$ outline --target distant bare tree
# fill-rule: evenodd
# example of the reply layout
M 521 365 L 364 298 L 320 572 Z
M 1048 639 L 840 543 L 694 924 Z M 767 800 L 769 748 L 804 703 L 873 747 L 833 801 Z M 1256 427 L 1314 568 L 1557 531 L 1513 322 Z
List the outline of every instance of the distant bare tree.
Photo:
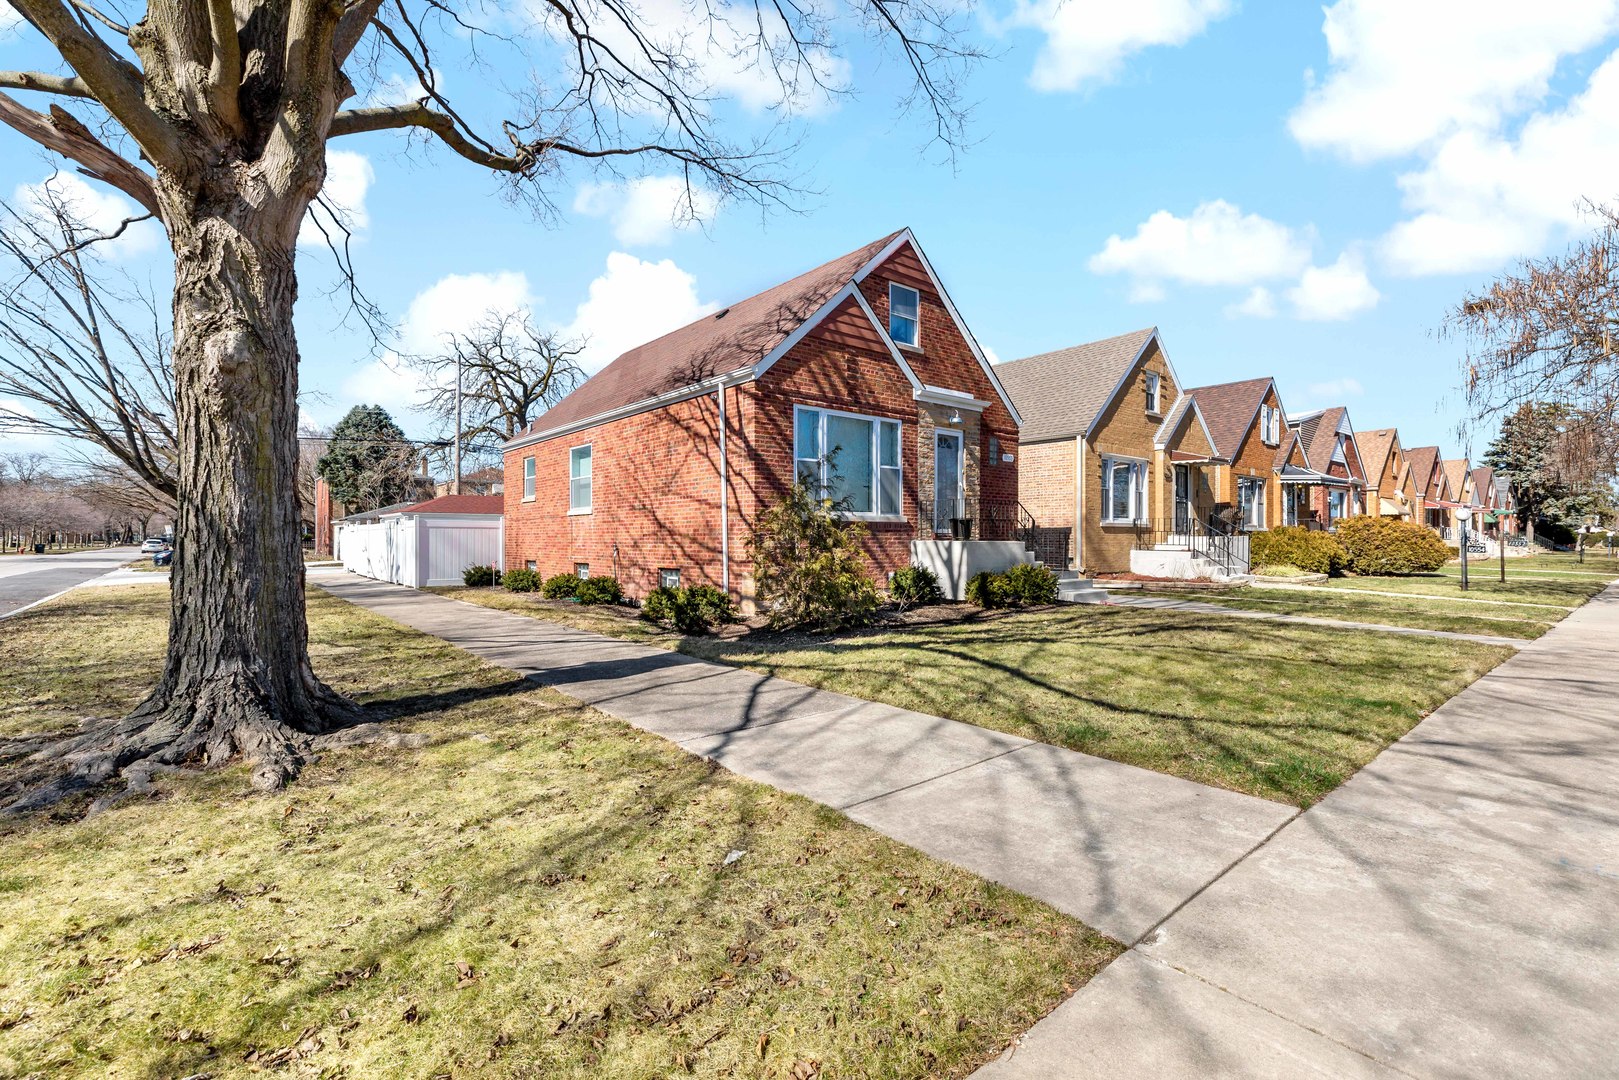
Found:
M 423 405 L 447 435 L 454 430 L 456 403 L 455 380 L 458 367 L 461 373 L 461 431 L 464 442 L 506 442 L 583 381 L 584 373 L 577 361 L 585 342 L 564 340 L 557 331 L 543 331 L 535 327 L 527 311 L 490 314 L 466 333 L 448 335 L 442 353 L 415 361 L 429 374 L 432 386 Z
M 1605 487 L 1619 470 L 1619 279 L 1619 208 L 1592 204 L 1586 208 L 1599 227 L 1560 256 L 1525 262 L 1461 303 L 1448 315 L 1447 328 L 1465 340 L 1464 387 L 1473 422 L 1493 424 L 1527 405 L 1557 407 L 1563 428 L 1548 458 L 1564 481 L 1579 488 Z
M 27 213 L 0 200 L 0 256 L 11 264 L 12 278 L 0 290 L 0 394 L 29 404 L 31 415 L 11 417 L 9 426 L 87 443 L 115 459 L 150 487 L 175 497 L 177 460 L 173 382 L 166 341 L 156 307 L 149 294 L 114 289 L 112 272 L 96 256 L 93 242 L 101 235 L 83 224 L 58 190 L 48 183 L 40 187 L 37 213 Z

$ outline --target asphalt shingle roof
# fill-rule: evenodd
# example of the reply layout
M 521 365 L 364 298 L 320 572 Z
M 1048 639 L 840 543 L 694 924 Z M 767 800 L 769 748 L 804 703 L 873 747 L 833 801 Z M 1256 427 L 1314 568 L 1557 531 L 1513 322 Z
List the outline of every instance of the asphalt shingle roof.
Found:
M 1104 408 L 1157 328 L 1150 327 L 1130 333 L 998 364 L 993 370 L 1024 421 L 1019 438 L 1027 443 L 1084 434 Z
M 1195 388 L 1188 391 L 1196 400 L 1214 441 L 1216 454 L 1229 460 L 1236 455 L 1244 438 L 1254 422 L 1272 378 L 1264 377 Z
M 548 411 L 536 418 L 522 434 L 546 432 L 688 387 L 713 376 L 738 371 L 758 363 L 804 323 L 853 278 L 859 270 L 900 234 L 899 230 L 764 291 L 623 353 Z
M 1439 458 L 1440 451 L 1438 446 L 1426 446 L 1428 447 L 1409 448 L 1405 450 L 1406 459 L 1411 470 L 1418 493 L 1430 498 L 1437 498 L 1437 494 L 1429 490 L 1436 463 Z
M 1397 429 L 1391 428 L 1356 433 L 1356 442 L 1362 456 L 1367 475 L 1368 484 L 1380 482 L 1397 437 Z

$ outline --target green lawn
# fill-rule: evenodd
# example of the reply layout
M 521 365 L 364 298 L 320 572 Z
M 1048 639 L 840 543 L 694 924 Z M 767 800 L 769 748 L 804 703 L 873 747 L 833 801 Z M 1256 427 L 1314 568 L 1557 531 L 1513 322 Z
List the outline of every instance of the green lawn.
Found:
M 813 804 L 742 779 L 433 639 L 312 590 L 309 613 L 316 668 L 335 685 L 434 740 L 423 750 L 368 748 L 329 753 L 279 795 L 250 795 L 244 767 L 162 782 L 160 799 L 123 804 L 87 822 L 36 818 L 0 824 L 0 1075 L 45 1077 L 432 1076 L 569 1077 L 962 1077 L 1115 957 L 1119 947 L 1045 906 L 934 861 Z M 80 592 L 6 622 L 0 645 L 0 734 L 62 729 L 128 708 L 154 680 L 168 616 L 165 590 L 138 586 Z
M 1313 590 L 1256 588 L 1212 591 L 1205 593 L 1181 591 L 1143 594 L 1170 599 L 1190 599 L 1237 609 L 1453 632 L 1528 639 L 1540 637 L 1562 614 L 1556 610 L 1523 606 L 1465 605 L 1442 599 L 1382 597 L 1319 589 Z
M 1116 607 L 1069 606 L 1000 615 L 959 624 L 875 630 L 832 638 L 754 632 L 739 636 L 688 638 L 648 629 L 630 614 L 530 601 L 494 590 L 448 590 L 448 595 L 526 614 L 618 634 L 835 691 L 976 724 L 1275 800 L 1308 806 L 1344 780 L 1425 715 L 1510 654 L 1510 648 L 1355 631 Z
M 1465 593 L 1460 589 L 1460 569 L 1427 575 L 1399 576 L 1349 576 L 1331 579 L 1320 587 L 1332 589 L 1364 589 L 1417 595 L 1497 600 L 1576 607 L 1607 587 L 1608 580 L 1601 577 L 1566 576 L 1514 576 L 1509 566 L 1508 579 L 1504 584 L 1493 574 L 1469 572 L 1470 588 Z

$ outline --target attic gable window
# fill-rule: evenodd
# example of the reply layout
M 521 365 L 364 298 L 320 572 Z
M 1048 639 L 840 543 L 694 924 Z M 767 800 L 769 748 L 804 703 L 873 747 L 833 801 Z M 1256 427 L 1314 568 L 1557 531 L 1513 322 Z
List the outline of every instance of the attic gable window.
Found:
M 1156 372 L 1145 372 L 1145 386 L 1146 412 L 1153 417 L 1161 414 L 1161 378 Z
M 892 282 L 889 286 L 889 335 L 896 344 L 912 347 L 919 347 L 919 292 L 915 289 Z
M 1262 441 L 1267 445 L 1278 445 L 1280 441 L 1280 409 L 1269 405 L 1262 405 L 1260 411 L 1260 428 Z

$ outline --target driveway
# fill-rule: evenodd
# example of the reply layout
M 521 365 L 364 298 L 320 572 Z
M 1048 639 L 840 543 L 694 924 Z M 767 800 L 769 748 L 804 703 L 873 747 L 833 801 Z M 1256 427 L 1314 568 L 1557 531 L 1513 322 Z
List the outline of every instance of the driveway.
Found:
M 0 555 L 0 618 L 113 570 L 139 555 L 138 547 L 122 546 L 116 548 L 52 555 Z

